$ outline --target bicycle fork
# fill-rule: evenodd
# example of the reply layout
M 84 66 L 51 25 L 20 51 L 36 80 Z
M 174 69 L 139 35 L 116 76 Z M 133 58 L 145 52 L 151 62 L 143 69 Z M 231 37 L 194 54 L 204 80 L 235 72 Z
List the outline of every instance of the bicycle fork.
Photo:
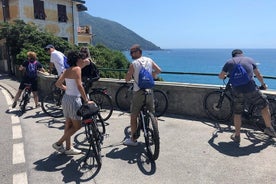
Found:
M 225 92 L 221 92 L 218 102 L 214 108 L 216 109 L 214 110 L 219 110 L 221 108 L 222 104 L 222 103 L 224 99 Z

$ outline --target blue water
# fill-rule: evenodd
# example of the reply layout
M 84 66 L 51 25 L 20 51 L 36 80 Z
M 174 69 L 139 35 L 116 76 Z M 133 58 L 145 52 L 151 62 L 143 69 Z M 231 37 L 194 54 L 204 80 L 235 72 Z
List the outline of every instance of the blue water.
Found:
M 162 69 L 162 71 L 169 72 L 185 72 L 206 73 L 219 74 L 226 60 L 230 59 L 232 49 L 167 49 L 169 50 L 151 51 L 143 51 L 143 55 L 152 58 Z M 257 64 L 260 71 L 263 76 L 271 76 L 276 77 L 275 65 L 276 63 L 276 49 L 242 49 L 245 55 L 254 59 Z M 164 81 L 173 82 L 193 83 L 204 84 L 214 84 L 219 85 L 223 84 L 221 80 L 216 76 L 206 76 L 186 75 L 164 74 L 160 74 Z M 265 81 L 269 87 L 269 89 L 276 89 L 276 79 L 265 79 Z M 131 60 L 128 51 L 123 54 L 125 54 L 130 62 Z M 259 86 L 259 83 L 256 78 L 256 82 Z

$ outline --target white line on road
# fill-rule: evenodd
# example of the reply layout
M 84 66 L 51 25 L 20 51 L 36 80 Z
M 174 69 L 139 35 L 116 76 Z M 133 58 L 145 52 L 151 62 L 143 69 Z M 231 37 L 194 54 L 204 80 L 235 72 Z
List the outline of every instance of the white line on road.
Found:
M 13 164 L 17 164 L 26 162 L 25 161 L 24 148 L 24 147 L 23 143 L 17 143 L 19 144 L 14 144 L 13 147 Z
M 21 125 L 14 125 L 13 127 L 12 125 L 13 139 L 18 139 L 22 138 L 22 134 Z
M 13 175 L 13 184 L 27 184 L 28 183 L 27 179 L 27 175 L 25 171 L 24 173 L 21 173 Z
M 11 115 L 12 124 L 16 124 L 20 123 L 20 119 L 17 117 L 19 116 Z
M 16 164 L 25 163 L 24 145 L 23 142 L 22 143 L 14 144 L 13 145 L 13 164 Z M 11 122 L 13 126 L 12 127 L 12 133 L 13 139 L 21 139 L 22 137 L 22 130 L 19 117 L 15 116 L 16 115 L 11 115 Z M 28 184 L 28 180 L 26 171 L 21 173 L 18 173 L 13 175 L 13 184 Z M 3 93 L 6 99 L 8 105 L 11 105 L 13 101 L 10 96 L 6 90 L 2 90 Z M 13 109 L 9 109 L 10 113 L 12 110 Z

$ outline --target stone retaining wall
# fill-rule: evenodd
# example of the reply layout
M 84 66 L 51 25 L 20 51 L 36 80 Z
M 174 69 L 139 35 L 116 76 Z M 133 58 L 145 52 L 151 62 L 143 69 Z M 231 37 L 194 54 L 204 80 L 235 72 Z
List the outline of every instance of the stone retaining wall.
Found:
M 208 117 L 204 110 L 203 105 L 203 100 L 205 95 L 210 92 L 219 89 L 220 86 L 216 85 L 197 84 L 169 82 L 156 82 L 155 88 L 163 90 L 167 94 L 169 102 L 169 106 L 167 112 L 167 113 L 171 114 L 180 115 L 185 115 L 200 118 L 208 118 Z M 124 83 L 124 80 L 105 78 L 103 78 L 98 81 L 94 83 L 94 87 L 107 87 L 108 93 L 112 96 L 114 107 L 115 105 L 115 96 L 116 92 L 120 86 L 120 83 Z M 38 87 L 40 92 L 39 91 L 40 96 L 44 96 L 45 94 L 49 93 L 51 84 L 56 80 L 56 76 L 52 75 L 49 76 L 40 74 L 39 77 Z M 264 92 L 269 95 L 276 95 L 276 90 L 268 90 Z

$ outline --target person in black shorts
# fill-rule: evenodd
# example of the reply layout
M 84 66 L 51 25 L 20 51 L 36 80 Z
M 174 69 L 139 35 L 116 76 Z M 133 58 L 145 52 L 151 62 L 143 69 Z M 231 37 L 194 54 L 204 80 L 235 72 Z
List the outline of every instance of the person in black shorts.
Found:
M 36 108 L 40 106 L 38 102 L 39 102 L 38 96 L 37 93 L 37 71 L 40 71 L 45 72 L 44 68 L 43 68 L 41 63 L 37 61 L 37 57 L 35 52 L 28 51 L 27 54 L 28 59 L 21 65 L 19 67 L 20 72 L 25 70 L 25 72 L 21 82 L 18 90 L 14 98 L 14 101 L 12 105 L 12 108 L 15 108 L 17 104 L 17 102 L 23 91 L 25 87 L 25 83 L 27 83 L 31 84 L 31 86 L 32 92 L 34 97 L 35 107 Z M 29 65 L 31 65 L 32 63 L 35 68 L 35 73 L 34 75 L 30 75 L 30 69 Z
M 231 135 L 231 139 L 235 142 L 240 142 L 240 131 L 242 122 L 241 121 L 241 115 L 243 111 L 244 107 L 243 106 L 244 102 L 250 103 L 259 106 L 261 110 L 262 116 L 265 122 L 266 127 L 264 131 L 268 136 L 276 137 L 275 131 L 271 123 L 271 116 L 269 108 L 268 101 L 266 97 L 259 89 L 254 80 L 254 74 L 260 83 L 262 88 L 266 89 L 267 87 L 262 76 L 257 67 L 253 59 L 249 57 L 245 57 L 242 50 L 238 49 L 232 50 L 232 57 L 225 63 L 219 76 L 220 79 L 224 79 L 227 76 L 229 76 L 231 82 L 231 74 L 235 67 L 238 62 L 245 69 L 247 74 L 249 78 L 249 82 L 241 85 L 235 86 L 232 85 L 233 90 L 234 102 L 234 118 L 235 134 Z

